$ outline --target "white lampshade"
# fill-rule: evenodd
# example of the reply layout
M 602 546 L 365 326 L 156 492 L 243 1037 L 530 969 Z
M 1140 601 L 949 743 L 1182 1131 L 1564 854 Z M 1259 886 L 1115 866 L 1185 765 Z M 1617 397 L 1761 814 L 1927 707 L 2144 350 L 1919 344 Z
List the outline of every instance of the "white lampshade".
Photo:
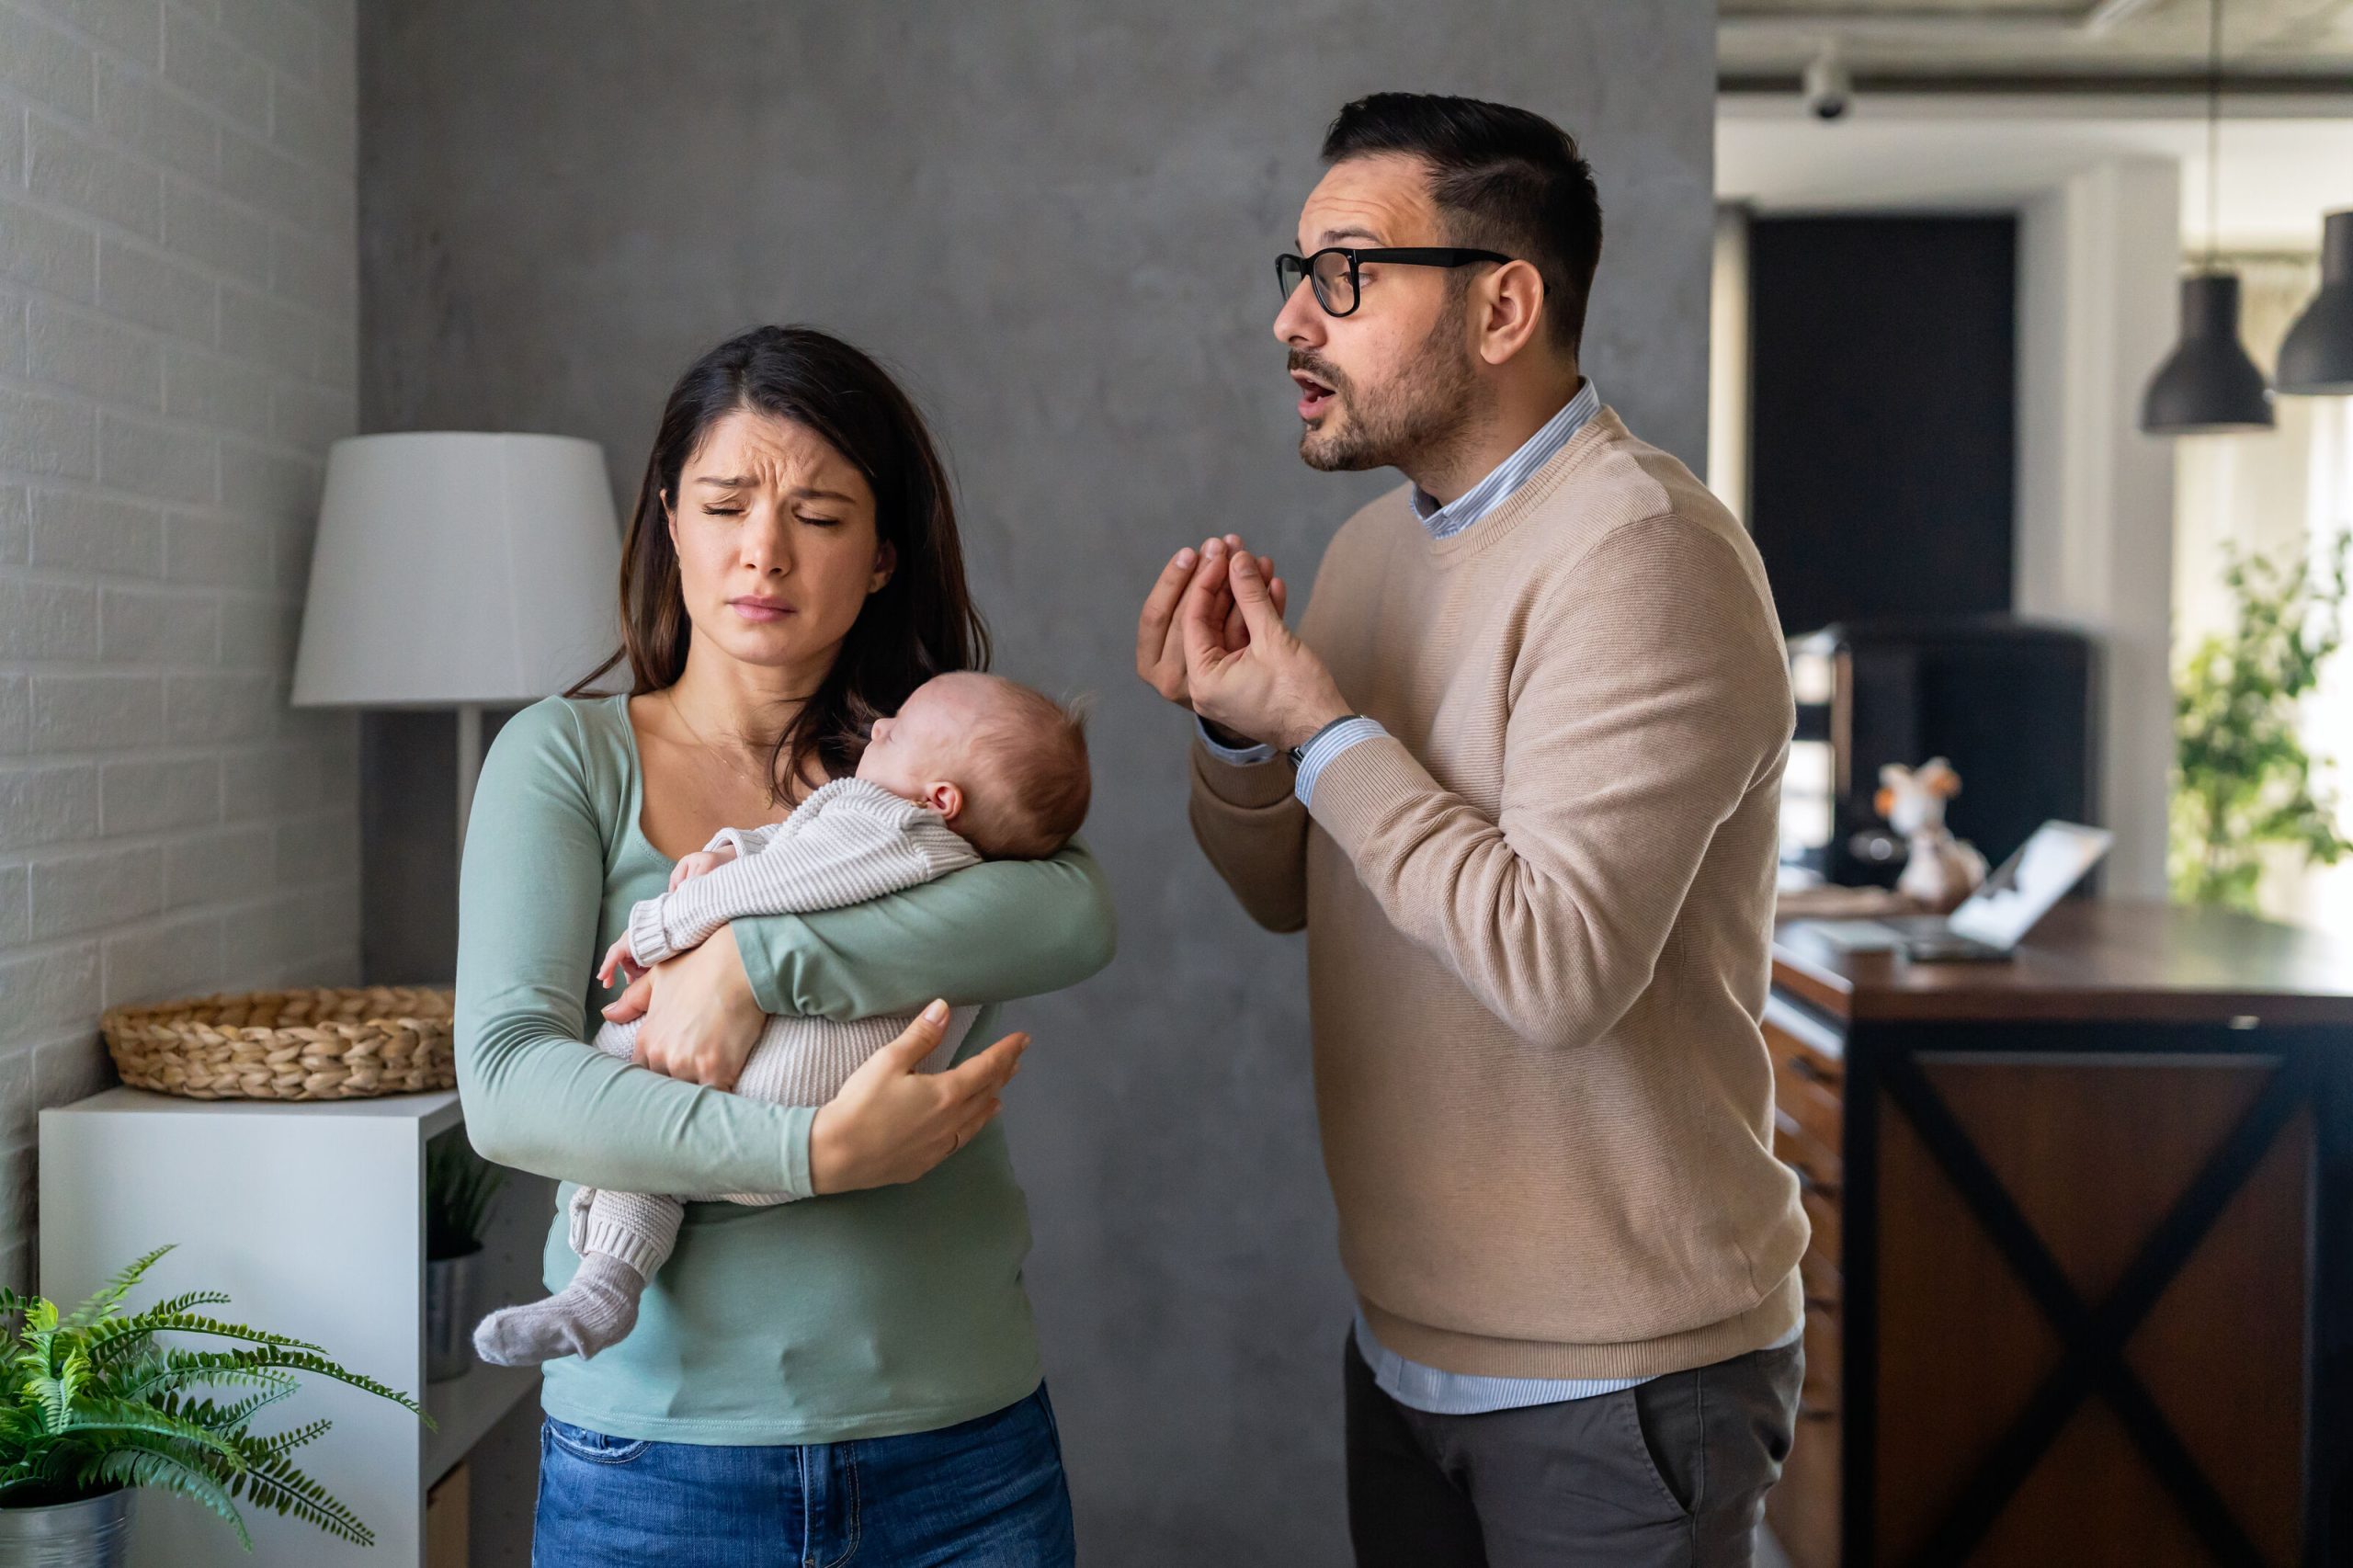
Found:
M 442 707 L 523 703 L 549 695 L 583 677 L 619 645 L 619 528 L 600 446 L 587 440 L 554 436 L 435 432 L 365 436 L 337 440 L 331 449 L 292 692 L 296 706 Z

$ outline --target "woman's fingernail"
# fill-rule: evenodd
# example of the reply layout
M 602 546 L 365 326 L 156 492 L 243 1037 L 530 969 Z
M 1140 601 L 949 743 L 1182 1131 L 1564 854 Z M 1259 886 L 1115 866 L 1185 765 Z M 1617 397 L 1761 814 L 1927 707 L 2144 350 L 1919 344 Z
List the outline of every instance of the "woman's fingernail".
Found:
M 926 1022 L 937 1025 L 944 1022 L 949 1010 L 944 1001 L 935 1000 L 925 1008 L 922 1015 L 923 1019 Z

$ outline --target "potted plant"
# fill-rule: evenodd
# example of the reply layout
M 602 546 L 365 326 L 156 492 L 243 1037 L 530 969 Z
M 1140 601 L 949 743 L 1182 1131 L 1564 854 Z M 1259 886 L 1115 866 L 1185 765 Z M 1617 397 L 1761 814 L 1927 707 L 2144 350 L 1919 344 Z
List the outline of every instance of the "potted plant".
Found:
M 2176 898 L 2186 903 L 2255 909 L 2267 847 L 2286 846 L 2324 864 L 2334 864 L 2353 847 L 2336 829 L 2334 807 L 2322 779 L 2329 763 L 2311 756 L 2299 729 L 2300 709 L 2344 639 L 2350 535 L 2338 535 L 2321 563 L 2300 558 L 2290 567 L 2226 550 L 2224 581 L 2233 604 L 2232 625 L 2200 641 L 2177 683 L 2177 767 L 2171 803 L 2170 879 Z
M 501 1169 L 480 1159 L 457 1130 L 428 1144 L 426 1182 L 426 1377 L 436 1382 L 462 1375 L 472 1364 L 470 1333 L 485 1219 L 505 1175 Z
M 331 1427 L 323 1418 L 267 1436 L 251 1430 L 257 1414 L 297 1391 L 301 1372 L 329 1378 L 393 1402 L 426 1419 L 415 1400 L 336 1364 L 316 1345 L 210 1318 L 199 1310 L 229 1302 L 220 1291 L 192 1290 L 126 1316 L 120 1303 L 168 1246 L 136 1261 L 68 1315 L 45 1298 L 0 1290 L 0 1568 L 62 1562 L 115 1568 L 123 1561 L 131 1488 L 153 1487 L 190 1497 L 225 1520 L 251 1551 L 239 1501 L 299 1519 L 355 1545 L 373 1544 L 372 1531 L 289 1458 Z M 157 1344 L 160 1334 L 228 1341 L 229 1348 L 197 1350 Z

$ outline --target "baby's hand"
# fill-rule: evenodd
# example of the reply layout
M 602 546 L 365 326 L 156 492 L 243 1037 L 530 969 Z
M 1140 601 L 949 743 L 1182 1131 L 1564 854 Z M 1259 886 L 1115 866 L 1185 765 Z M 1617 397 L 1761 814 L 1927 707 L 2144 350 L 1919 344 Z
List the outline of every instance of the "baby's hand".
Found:
M 617 983 L 613 977 L 617 971 L 624 977 L 623 983 L 632 983 L 647 971 L 636 963 L 631 949 L 629 937 L 625 935 L 616 940 L 608 950 L 597 973 L 598 980 L 608 988 Z
M 735 858 L 735 851 L 729 846 L 718 849 L 694 852 L 679 860 L 669 878 L 668 888 L 674 891 L 685 881 L 696 876 L 703 875 Z

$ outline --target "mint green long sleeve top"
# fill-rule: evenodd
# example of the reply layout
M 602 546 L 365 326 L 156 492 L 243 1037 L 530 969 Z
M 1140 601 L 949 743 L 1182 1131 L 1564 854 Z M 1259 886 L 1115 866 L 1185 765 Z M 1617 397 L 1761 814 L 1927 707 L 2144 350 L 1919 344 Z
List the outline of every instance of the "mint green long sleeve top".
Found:
M 814 1108 L 770 1106 L 635 1068 L 595 1051 L 596 964 L 639 900 L 661 894 L 674 864 L 642 836 L 642 776 L 625 698 L 542 700 L 506 722 L 484 760 L 461 865 L 455 1044 L 470 1140 L 487 1159 L 574 1184 L 645 1192 L 777 1192 L 805 1199 L 771 1207 L 690 1204 L 675 1253 L 650 1287 L 634 1333 L 597 1358 L 548 1363 L 541 1403 L 556 1419 L 626 1438 L 742 1445 L 828 1442 L 931 1430 L 987 1414 L 1027 1397 L 1043 1375 L 1021 1273 L 1031 1233 L 1002 1128 L 995 1124 L 915 1183 L 812 1198 L 808 1142 Z M 754 993 L 764 1010 L 850 1019 L 915 1009 L 935 996 L 984 1007 L 962 1049 L 972 1052 L 995 1039 L 995 1003 L 1076 984 L 1110 961 L 1115 934 L 1108 884 L 1094 859 L 1076 844 L 1049 861 L 983 863 L 886 899 L 824 913 L 737 920 L 733 931 Z M 579 1264 L 557 1222 L 545 1245 L 545 1283 L 560 1290 Z

